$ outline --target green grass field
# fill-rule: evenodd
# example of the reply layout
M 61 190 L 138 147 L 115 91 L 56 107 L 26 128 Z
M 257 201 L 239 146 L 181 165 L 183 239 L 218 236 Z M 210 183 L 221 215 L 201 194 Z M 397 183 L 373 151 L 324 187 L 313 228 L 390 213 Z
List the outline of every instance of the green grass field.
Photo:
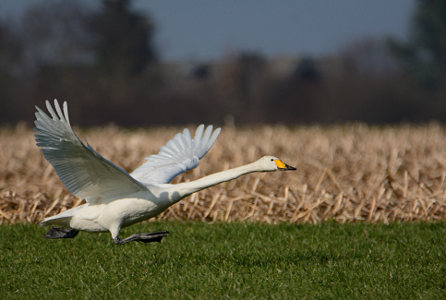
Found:
M 156 222 L 126 228 L 122 233 L 122 237 L 138 232 L 147 232 L 167 229 L 172 233 L 160 243 L 145 244 L 131 243 L 121 246 L 114 245 L 108 234 L 91 234 L 82 232 L 73 240 L 48 240 L 41 238 L 47 229 L 34 225 L 0 225 L 0 294 L 2 299 L 17 298 L 78 298 L 125 298 L 220 299 L 224 298 L 245 299 L 330 298 L 364 298 L 437 299 L 446 298 L 446 222 L 382 225 L 325 223 L 318 225 L 312 225 L 232 223 Z

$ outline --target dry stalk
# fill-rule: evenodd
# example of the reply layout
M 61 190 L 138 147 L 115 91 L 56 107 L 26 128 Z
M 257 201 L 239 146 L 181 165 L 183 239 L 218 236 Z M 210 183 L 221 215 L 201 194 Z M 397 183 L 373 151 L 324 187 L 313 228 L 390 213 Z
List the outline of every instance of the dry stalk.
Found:
M 356 221 L 379 222 L 426 220 L 440 220 L 446 218 L 446 129 L 438 125 L 408 126 L 377 128 L 356 124 L 323 128 L 316 126 L 301 127 L 292 129 L 279 126 L 269 126 L 247 129 L 225 128 L 217 143 L 201 163 L 200 167 L 177 178 L 174 182 L 193 180 L 208 174 L 247 163 L 266 154 L 278 156 L 288 163 L 297 167 L 297 172 L 283 172 L 264 174 L 251 174 L 230 182 L 216 186 L 193 195 L 170 208 L 155 219 L 181 219 L 211 221 L 241 221 L 246 220 L 272 223 L 287 222 L 298 223 L 334 220 L 339 222 Z M 51 166 L 46 162 L 35 144 L 31 130 L 22 126 L 12 129 L 0 129 L 0 148 L 0 223 L 37 222 L 46 217 L 83 203 L 82 199 L 72 196 L 60 182 Z M 81 132 L 100 153 L 125 169 L 129 171 L 141 164 L 144 157 L 157 152 L 161 146 L 177 132 L 179 128 L 164 128 L 130 131 L 110 126 Z

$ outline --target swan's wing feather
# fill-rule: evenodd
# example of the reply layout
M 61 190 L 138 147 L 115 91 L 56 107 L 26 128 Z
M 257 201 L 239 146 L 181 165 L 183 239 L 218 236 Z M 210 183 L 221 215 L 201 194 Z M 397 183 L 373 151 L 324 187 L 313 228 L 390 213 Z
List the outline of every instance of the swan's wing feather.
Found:
M 45 102 L 50 116 L 37 107 L 35 126 L 35 139 L 44 156 L 52 165 L 61 181 L 73 195 L 79 196 L 90 202 L 95 201 L 99 202 L 114 199 L 121 198 L 127 195 L 147 189 L 142 184 L 138 182 L 125 171 L 112 163 L 103 157 L 88 144 L 84 145 L 72 129 L 69 121 L 67 103 L 63 102 L 63 113 L 57 101 L 55 99 L 54 104 L 55 111 L 48 100 Z
M 220 128 L 213 130 L 213 126 L 209 125 L 205 131 L 202 123 L 197 129 L 193 139 L 188 129 L 184 129 L 183 133 L 178 133 L 175 137 L 167 142 L 161 149 L 159 153 L 147 157 L 145 162 L 138 168 L 134 170 L 131 174 L 135 179 L 146 184 L 155 183 L 168 183 L 175 177 L 180 174 L 194 168 L 199 165 L 199 160 L 208 152 L 216 140 L 221 130 Z

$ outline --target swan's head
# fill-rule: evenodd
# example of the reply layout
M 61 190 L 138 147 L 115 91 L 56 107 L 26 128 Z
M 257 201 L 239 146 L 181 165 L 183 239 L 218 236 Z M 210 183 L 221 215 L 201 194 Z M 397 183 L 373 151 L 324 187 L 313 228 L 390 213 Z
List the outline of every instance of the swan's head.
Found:
M 264 171 L 275 171 L 279 170 L 283 171 L 288 170 L 296 170 L 296 168 L 288 165 L 278 158 L 273 156 L 265 156 L 263 157 L 257 161 Z

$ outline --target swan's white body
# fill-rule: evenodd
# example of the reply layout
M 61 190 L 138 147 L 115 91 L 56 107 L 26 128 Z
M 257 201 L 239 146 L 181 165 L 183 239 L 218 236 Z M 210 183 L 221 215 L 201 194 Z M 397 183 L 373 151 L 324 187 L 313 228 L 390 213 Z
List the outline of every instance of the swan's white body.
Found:
M 55 99 L 53 109 L 50 103 L 46 101 L 47 108 L 51 115 L 50 117 L 37 107 L 35 127 L 36 142 L 41 149 L 45 157 L 54 167 L 59 178 L 72 193 L 85 199 L 87 203 L 43 220 L 40 225 L 49 225 L 53 224 L 78 230 L 93 232 L 109 231 L 116 243 L 121 228 L 153 217 L 188 195 L 219 183 L 231 180 L 248 173 L 281 170 L 293 170 L 294 168 L 287 165 L 275 157 L 266 156 L 251 164 L 213 174 L 191 182 L 176 184 L 168 184 L 177 175 L 197 166 L 200 160 L 209 150 L 219 135 L 220 129 L 213 130 L 212 124 L 205 129 L 203 125 L 199 125 L 193 139 L 187 129 L 178 134 L 163 147 L 159 153 L 146 158 L 146 162 L 130 174 L 104 158 L 88 144 L 84 145 L 75 134 L 69 122 L 67 105 L 65 101 L 62 110 Z

